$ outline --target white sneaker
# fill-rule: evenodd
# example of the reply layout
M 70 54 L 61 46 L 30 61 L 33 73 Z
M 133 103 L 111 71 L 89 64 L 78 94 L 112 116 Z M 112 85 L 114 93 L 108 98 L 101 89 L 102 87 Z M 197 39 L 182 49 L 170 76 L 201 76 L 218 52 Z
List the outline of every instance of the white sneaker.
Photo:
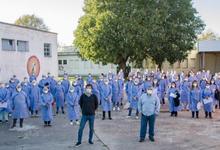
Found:
M 137 116 L 134 118 L 139 119 L 139 117 Z
M 131 116 L 126 116 L 126 118 L 131 118 Z
M 76 121 L 76 125 L 80 125 L 80 122 L 78 121 Z
M 120 109 L 121 108 L 117 107 L 117 111 L 120 111 Z
M 115 109 L 117 108 L 113 107 L 113 111 L 117 110 Z
M 73 125 L 73 122 L 71 120 L 70 125 Z

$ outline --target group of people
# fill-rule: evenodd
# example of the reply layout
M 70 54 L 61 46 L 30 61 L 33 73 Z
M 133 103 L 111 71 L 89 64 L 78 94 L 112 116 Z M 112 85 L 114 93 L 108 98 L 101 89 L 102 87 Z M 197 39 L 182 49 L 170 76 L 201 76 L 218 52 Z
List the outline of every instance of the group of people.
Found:
M 79 122 L 80 116 L 80 108 L 84 114 L 92 113 L 93 115 L 99 104 L 102 110 L 102 120 L 106 120 L 106 112 L 108 115 L 108 119 L 112 120 L 111 111 L 120 111 L 121 105 L 125 104 L 128 108 L 128 114 L 127 118 L 130 118 L 134 109 L 136 118 L 137 120 L 140 112 L 142 120 L 143 121 L 148 119 L 155 120 L 155 115 L 159 113 L 160 104 L 164 106 L 167 98 L 171 116 L 178 116 L 178 111 L 185 110 L 190 110 L 192 113 L 192 118 L 199 118 L 199 112 L 203 106 L 206 118 L 212 118 L 212 114 L 216 108 L 220 108 L 220 73 L 213 74 L 204 70 L 196 72 L 190 71 L 186 73 L 182 72 L 178 73 L 174 71 L 167 72 L 161 71 L 140 71 L 130 72 L 126 81 L 122 69 L 118 74 L 111 73 L 105 74 L 101 74 L 96 80 L 90 73 L 87 77 L 85 82 L 81 76 L 77 75 L 72 83 L 69 79 L 68 74 L 65 73 L 62 80 L 56 80 L 49 72 L 46 76 L 42 74 L 42 79 L 38 82 L 36 75 L 32 74 L 29 78 L 25 77 L 23 81 L 20 82 L 15 75 L 6 83 L 0 82 L 0 122 L 4 121 L 8 122 L 8 116 L 12 115 L 13 121 L 12 128 L 16 127 L 16 123 L 19 118 L 20 122 L 20 127 L 23 127 L 23 122 L 25 118 L 29 117 L 29 114 L 34 117 L 39 115 L 40 110 L 42 114 L 42 118 L 45 127 L 50 126 L 53 118 L 53 108 L 54 106 L 57 116 L 60 112 L 65 115 L 65 107 L 67 110 L 67 115 L 71 125 L 80 123 L 79 140 L 81 137 L 83 129 L 87 120 L 93 122 L 95 121 L 86 115 Z M 90 99 L 91 94 L 93 96 L 92 101 L 95 103 L 91 111 L 84 99 Z M 91 134 L 90 143 L 92 143 L 92 131 L 93 127 L 91 122 Z M 155 111 L 148 107 L 152 105 L 156 105 Z M 153 131 L 151 131 L 151 139 L 153 142 Z M 142 130 L 141 135 L 147 134 Z M 124 98 L 124 93 L 126 93 L 126 98 Z M 152 98 L 148 97 L 149 95 L 154 97 Z

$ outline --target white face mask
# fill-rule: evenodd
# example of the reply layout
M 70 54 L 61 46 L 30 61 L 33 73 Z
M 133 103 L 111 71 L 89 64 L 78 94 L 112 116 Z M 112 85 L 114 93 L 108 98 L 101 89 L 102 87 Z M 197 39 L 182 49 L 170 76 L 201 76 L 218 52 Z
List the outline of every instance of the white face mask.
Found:
M 75 92 L 73 91 L 75 90 L 70 90 L 71 93 Z
M 87 90 L 86 88 L 86 93 L 88 94 L 92 94 L 92 89 L 88 88 Z
M 171 85 L 172 88 L 175 88 L 175 85 Z
M 152 95 L 153 91 L 151 90 L 147 90 L 147 94 L 150 95 Z
M 48 93 L 48 90 L 46 90 L 42 91 L 46 94 Z
M 20 92 L 21 92 L 22 89 L 21 88 L 17 88 L 17 91 Z
M 195 84 L 193 84 L 194 87 L 198 87 L 197 86 L 196 82 Z
M 206 86 L 206 88 L 210 88 L 210 86 Z
M 106 86 L 108 83 L 108 81 L 105 81 Z

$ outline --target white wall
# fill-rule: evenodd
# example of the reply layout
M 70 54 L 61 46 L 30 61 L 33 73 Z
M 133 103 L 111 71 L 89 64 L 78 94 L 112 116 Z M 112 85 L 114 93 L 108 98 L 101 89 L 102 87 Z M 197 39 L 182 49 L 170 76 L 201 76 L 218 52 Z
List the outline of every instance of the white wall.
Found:
M 59 70 L 59 75 L 63 75 L 64 71 L 71 75 L 77 75 L 75 74 L 82 75 L 88 75 L 90 72 L 93 75 L 100 75 L 101 73 L 105 73 L 105 74 L 109 72 L 110 71 L 114 73 L 116 73 L 116 65 L 108 64 L 109 65 L 94 64 L 93 62 L 89 61 L 83 61 L 77 56 L 73 56 L 73 55 L 71 56 L 58 56 L 58 59 L 61 60 L 67 60 L 67 65 L 61 65 L 63 66 L 63 70 Z
M 27 62 L 29 57 L 33 55 L 34 55 L 39 58 L 40 64 L 40 68 L 41 66 L 40 73 L 37 79 L 41 78 L 42 74 L 47 74 L 47 72 L 52 72 L 50 73 L 56 76 L 58 75 L 57 54 L 57 34 L 53 33 L 39 31 L 5 24 L 0 23 L 0 80 L 7 81 L 8 81 L 10 77 L 14 74 L 20 79 L 23 79 L 23 77 L 28 76 L 27 69 Z M 3 51 L 2 48 L 2 38 L 20 40 L 28 41 L 29 43 L 29 51 L 27 52 L 13 51 Z M 44 57 L 44 43 L 50 43 L 51 45 L 52 57 Z

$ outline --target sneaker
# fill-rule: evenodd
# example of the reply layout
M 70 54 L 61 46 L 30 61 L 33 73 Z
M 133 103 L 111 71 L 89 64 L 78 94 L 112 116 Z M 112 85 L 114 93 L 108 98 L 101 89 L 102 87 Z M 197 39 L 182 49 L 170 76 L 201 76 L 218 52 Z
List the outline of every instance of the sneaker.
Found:
M 126 116 L 126 118 L 131 118 L 131 116 Z
M 76 125 L 80 125 L 80 122 L 78 121 L 76 121 Z
M 109 119 L 110 120 L 112 120 L 111 116 Z
M 153 142 L 155 141 L 154 137 L 149 137 L 149 139 L 152 143 Z
M 79 147 L 81 144 L 81 142 L 77 142 L 75 145 L 75 147 Z
M 117 110 L 115 109 L 117 108 L 113 107 L 113 111 Z
M 121 108 L 117 107 L 117 111 L 120 111 L 120 109 Z
M 71 120 L 70 125 L 73 125 L 73 122 Z
M 94 143 L 91 141 L 89 141 L 89 144 L 93 145 Z
M 139 117 L 137 116 L 134 118 L 139 119 Z

